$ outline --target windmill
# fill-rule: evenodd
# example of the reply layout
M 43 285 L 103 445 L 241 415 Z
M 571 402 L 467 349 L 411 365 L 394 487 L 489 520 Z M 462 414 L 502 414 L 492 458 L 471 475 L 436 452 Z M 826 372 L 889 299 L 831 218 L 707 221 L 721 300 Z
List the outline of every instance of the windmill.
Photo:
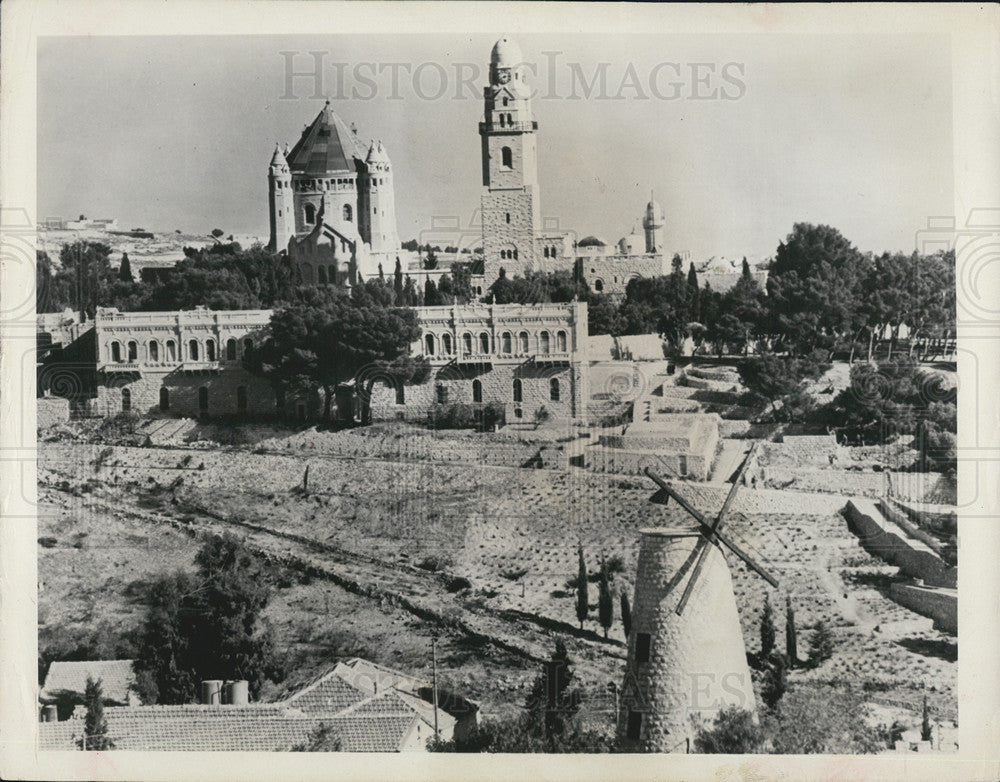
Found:
M 711 522 L 691 505 L 664 480 L 647 467 L 645 473 L 662 489 L 650 501 L 666 505 L 671 497 L 697 521 L 702 534 L 696 545 L 697 558 L 682 596 L 675 609 L 678 616 L 682 613 L 690 597 L 710 551 L 709 547 L 723 544 L 746 563 L 748 567 L 765 579 L 773 587 L 778 588 L 778 581 L 764 569 L 728 535 L 721 531 L 757 445 L 753 443 L 734 479 L 733 484 L 715 520 Z
M 621 696 L 620 739 L 629 751 L 675 752 L 689 750 L 699 723 L 712 720 L 721 709 L 731 705 L 754 711 L 755 701 L 730 572 L 722 551 L 725 546 L 774 587 L 778 582 L 723 530 L 726 519 L 754 451 L 751 447 L 718 514 L 712 520 L 694 508 L 672 485 L 647 468 L 646 473 L 660 488 L 650 501 L 665 505 L 672 497 L 697 523 L 680 523 L 642 530 L 637 569 L 632 625 L 628 641 L 628 662 Z

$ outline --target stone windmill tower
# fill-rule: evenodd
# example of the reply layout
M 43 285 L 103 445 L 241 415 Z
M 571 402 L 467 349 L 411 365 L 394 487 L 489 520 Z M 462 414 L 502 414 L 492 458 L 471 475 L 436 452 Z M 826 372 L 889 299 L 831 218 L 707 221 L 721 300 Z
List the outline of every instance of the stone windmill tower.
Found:
M 642 530 L 625 679 L 622 691 L 619 737 L 626 751 L 665 752 L 689 752 L 699 721 L 711 721 L 719 710 L 731 705 L 754 711 L 755 701 L 729 569 L 719 545 L 724 544 L 775 587 L 778 583 L 720 530 L 751 455 L 752 449 L 714 523 L 707 519 L 686 502 L 671 486 L 647 469 L 647 473 L 661 488 L 652 501 L 665 504 L 671 496 L 693 517 L 691 523 Z

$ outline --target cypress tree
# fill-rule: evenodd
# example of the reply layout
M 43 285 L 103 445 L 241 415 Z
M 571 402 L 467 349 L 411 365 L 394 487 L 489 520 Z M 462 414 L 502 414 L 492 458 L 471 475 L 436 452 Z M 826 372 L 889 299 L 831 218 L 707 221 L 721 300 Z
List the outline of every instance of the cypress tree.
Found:
M 103 709 L 103 697 L 101 680 L 95 681 L 88 675 L 85 690 L 85 699 L 86 714 L 84 722 L 84 735 L 81 740 L 81 749 L 89 751 L 102 751 L 114 748 L 114 744 L 107 735 L 108 729 L 107 722 Z
M 751 274 L 750 267 L 746 257 L 744 255 L 742 262 L 742 272 L 741 276 L 745 279 L 751 279 Z
M 923 712 L 921 728 L 921 741 L 925 741 L 928 742 L 932 740 L 932 732 L 930 723 L 928 706 L 926 693 L 923 699 Z
M 626 639 L 629 637 L 631 629 L 631 611 L 628 596 L 623 588 L 620 595 L 620 610 L 624 633 L 625 633 Z
M 794 667 L 797 663 L 797 637 L 795 625 L 794 611 L 791 605 L 790 596 L 786 594 L 786 623 L 785 627 L 786 655 L 788 660 L 789 666 Z
M 614 613 L 613 599 L 609 585 L 607 569 L 602 562 L 599 596 L 599 621 L 603 629 L 605 638 L 608 638 L 608 632 L 613 623 Z
M 688 292 L 689 312 L 691 320 L 701 322 L 700 292 L 696 272 L 692 261 L 689 267 L 687 282 L 688 286 Z
M 774 647 L 775 641 L 775 629 L 773 619 L 773 612 L 769 601 L 769 597 L 765 594 L 765 600 L 760 623 L 761 655 L 762 658 L 767 658 L 770 654 Z
M 576 611 L 581 631 L 588 614 L 589 608 L 587 568 L 586 568 L 582 546 L 581 544 L 578 548 L 578 559 L 579 561 L 577 583 L 577 602 Z
M 123 253 L 120 265 L 118 277 L 121 282 L 134 282 L 134 277 L 131 269 L 130 262 L 127 253 Z
M 404 303 L 403 298 L 404 294 L 403 277 L 400 259 L 397 256 L 394 274 L 394 284 L 395 304 L 401 307 Z

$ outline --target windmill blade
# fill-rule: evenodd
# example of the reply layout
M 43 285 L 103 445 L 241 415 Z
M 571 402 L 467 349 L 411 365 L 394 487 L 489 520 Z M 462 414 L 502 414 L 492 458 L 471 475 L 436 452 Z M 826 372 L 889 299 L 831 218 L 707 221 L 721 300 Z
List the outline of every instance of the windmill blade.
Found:
M 652 480 L 670 497 L 674 499 L 679 505 L 699 522 L 706 527 L 711 527 L 711 524 L 706 517 L 694 508 L 663 479 L 649 468 L 645 468 L 645 474 Z M 660 493 L 659 493 L 652 498 L 655 502 Z
M 720 510 L 716 520 L 718 526 L 724 518 L 728 512 L 733 501 L 740 487 L 741 482 L 756 448 L 757 444 L 755 441 L 750 448 L 734 479 L 733 484 Z
M 778 588 L 778 581 L 765 570 L 747 553 L 727 535 L 716 530 L 714 534 L 717 539 L 747 564 L 747 566 L 753 570 L 764 579 L 773 587 Z
M 696 581 L 714 543 L 704 536 L 702 536 L 696 545 L 701 546 L 701 551 L 697 561 L 692 569 L 691 574 L 675 610 L 676 615 L 681 615 L 690 597 L 693 592 Z

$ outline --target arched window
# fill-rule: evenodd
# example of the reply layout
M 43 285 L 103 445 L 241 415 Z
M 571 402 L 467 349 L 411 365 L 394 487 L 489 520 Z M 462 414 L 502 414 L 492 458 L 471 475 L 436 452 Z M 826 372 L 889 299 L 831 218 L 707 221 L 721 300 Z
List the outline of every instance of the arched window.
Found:
M 324 266 L 321 265 L 317 267 L 317 280 L 319 284 L 327 284 L 327 279 L 326 270 Z
M 543 330 L 539 335 L 539 352 L 544 355 L 550 353 L 550 337 L 547 331 Z
M 395 383 L 395 403 L 398 405 L 405 405 L 405 387 L 402 382 L 397 380 Z
M 479 379 L 475 379 L 472 384 L 473 403 L 482 403 L 482 384 Z
M 504 332 L 501 338 L 501 352 L 504 354 L 510 354 L 512 351 L 512 337 L 510 332 Z
M 343 208 L 343 219 L 348 222 L 351 222 L 353 218 L 353 212 L 352 208 L 350 204 L 345 204 Z
M 502 101 L 502 105 L 506 107 L 508 104 L 509 103 L 509 99 L 505 97 L 504 97 Z
M 513 125 L 512 114 L 508 112 L 507 116 L 507 120 L 508 124 L 512 126 Z
M 168 361 L 172 362 L 177 360 L 176 348 L 176 344 L 174 340 L 166 340 L 166 357 Z
M 598 279 L 594 283 L 594 288 L 596 292 L 600 292 L 604 290 L 603 289 L 604 285 L 602 280 Z
M 529 336 L 527 332 L 522 331 L 519 335 L 518 339 L 519 345 L 518 344 L 519 350 L 523 355 L 529 352 Z
M 254 344 L 253 340 L 250 338 L 245 338 L 243 345 L 244 355 L 253 350 Z
M 434 335 L 428 332 L 425 336 L 425 351 L 426 355 L 433 356 L 435 353 L 435 344 Z
M 514 248 L 513 251 L 513 259 L 518 259 L 518 252 L 517 248 Z
M 511 217 L 509 212 L 508 211 L 505 215 L 506 223 L 510 225 L 511 219 Z
M 448 400 L 448 390 L 446 386 L 439 383 L 436 387 L 436 396 L 438 404 L 447 404 Z
M 512 168 L 512 152 L 510 147 L 504 146 L 501 150 L 502 161 L 502 165 L 507 168 Z
M 206 342 L 206 361 L 216 361 L 216 347 L 214 339 L 208 339 Z
M 465 333 L 463 336 L 463 343 L 464 353 L 467 355 L 471 355 L 473 351 L 473 339 L 471 333 Z
M 131 392 L 129 388 L 122 388 L 121 393 L 121 409 L 123 413 L 131 412 Z
M 560 386 L 558 378 L 552 378 L 550 381 L 550 401 L 560 401 Z
M 236 361 L 237 357 L 237 342 L 235 338 L 229 338 L 226 343 L 226 361 Z
M 523 392 L 521 379 L 515 378 L 513 381 L 513 401 L 518 403 L 522 401 Z
M 446 333 L 442 337 L 442 353 L 450 356 L 453 352 L 452 338 L 450 334 Z
M 562 353 L 567 353 L 567 336 L 565 332 L 560 330 L 557 334 L 557 352 Z
M 506 115 L 502 113 L 499 115 L 500 127 L 505 127 L 506 123 Z
M 199 401 L 199 410 L 204 413 L 208 411 L 208 405 L 209 395 L 207 387 L 201 386 L 198 391 Z
M 483 332 L 480 335 L 479 340 L 480 354 L 490 354 L 490 338 L 489 333 Z
M 199 343 L 193 339 L 189 341 L 189 359 L 192 361 L 199 361 Z
M 242 385 L 237 387 L 236 391 L 237 401 L 237 411 L 240 413 L 246 413 L 248 408 L 247 387 Z
M 304 219 L 305 223 L 311 225 L 315 223 L 315 217 L 316 213 L 315 206 L 310 203 L 305 205 L 304 210 Z
M 132 340 L 127 343 L 127 354 L 129 362 L 134 362 L 138 360 L 138 345 L 136 341 Z
M 161 387 L 159 393 L 159 409 L 162 411 L 169 411 L 169 390 L 165 387 Z
M 148 345 L 149 360 L 153 362 L 159 362 L 159 343 L 155 340 L 151 340 Z
M 549 249 L 550 248 L 547 247 L 543 248 L 543 257 L 549 257 Z

